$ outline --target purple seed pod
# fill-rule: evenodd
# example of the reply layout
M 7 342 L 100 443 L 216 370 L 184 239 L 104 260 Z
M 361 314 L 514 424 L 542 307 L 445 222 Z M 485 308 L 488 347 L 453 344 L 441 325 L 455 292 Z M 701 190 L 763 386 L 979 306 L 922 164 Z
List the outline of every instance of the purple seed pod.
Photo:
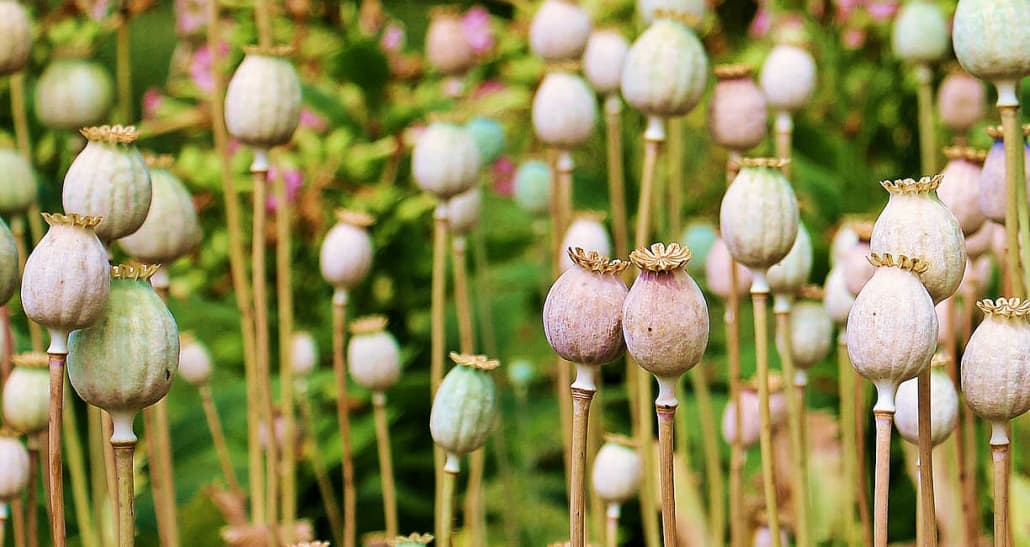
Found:
M 743 153 L 760 144 L 766 137 L 768 116 L 765 95 L 751 77 L 751 68 L 747 65 L 718 65 L 714 71 L 718 81 L 714 89 L 709 108 L 708 127 L 714 142 L 728 149 Z
M 986 153 L 969 147 L 946 147 L 943 152 L 949 160 L 941 174 L 942 179 L 937 191 L 938 197 L 955 216 L 964 235 L 968 237 L 980 230 L 986 218 L 980 204 L 980 193 L 979 180 Z

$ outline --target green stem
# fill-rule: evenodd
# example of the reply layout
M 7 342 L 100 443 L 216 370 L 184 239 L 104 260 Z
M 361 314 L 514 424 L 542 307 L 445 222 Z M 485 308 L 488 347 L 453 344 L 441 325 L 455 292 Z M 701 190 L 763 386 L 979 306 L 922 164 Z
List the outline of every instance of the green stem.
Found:
M 766 511 L 773 547 L 781 547 L 780 525 L 773 464 L 772 429 L 771 424 L 770 405 L 768 339 L 767 309 L 768 289 L 765 285 L 763 271 L 754 271 L 755 280 L 751 290 L 755 329 L 756 368 L 760 403 L 760 444 L 763 485 Z
M 294 541 L 294 524 L 297 509 L 296 488 L 296 451 L 292 448 L 295 437 L 294 393 L 293 388 L 292 336 L 294 327 L 291 252 L 291 228 L 290 219 L 291 211 L 285 179 L 280 175 L 275 182 L 274 189 L 277 206 L 276 215 L 276 275 L 277 287 L 281 410 L 284 424 L 283 433 L 285 439 L 282 452 L 282 493 L 282 522 L 285 536 L 284 540 L 288 544 Z
M 716 429 L 716 420 L 707 376 L 704 369 L 700 366 L 689 373 L 690 378 L 697 401 L 702 431 L 702 443 L 704 454 L 705 474 L 708 480 L 708 508 L 712 545 L 723 545 L 725 529 L 724 487 L 724 479 L 719 457 L 719 447 Z
M 802 405 L 795 389 L 786 389 L 790 435 L 790 448 L 793 465 L 793 477 L 792 494 L 796 521 L 795 530 L 798 547 L 807 547 L 812 545 L 810 536 L 811 530 L 808 518 L 808 502 L 809 496 L 807 476 L 808 472 L 802 429 Z M 795 377 L 790 319 L 791 307 L 790 300 L 782 295 L 775 295 L 774 311 L 778 333 L 777 344 L 784 375 L 788 385 L 792 385 Z
M 929 65 L 921 64 L 914 68 L 918 83 L 917 100 L 921 164 L 924 175 L 933 175 L 937 173 L 937 143 L 934 118 L 934 111 L 932 81 L 933 73 Z
M 132 123 L 133 119 L 130 38 L 129 26 L 130 20 L 128 12 L 124 11 L 116 31 L 116 72 L 118 91 L 118 116 L 120 123 L 127 125 Z

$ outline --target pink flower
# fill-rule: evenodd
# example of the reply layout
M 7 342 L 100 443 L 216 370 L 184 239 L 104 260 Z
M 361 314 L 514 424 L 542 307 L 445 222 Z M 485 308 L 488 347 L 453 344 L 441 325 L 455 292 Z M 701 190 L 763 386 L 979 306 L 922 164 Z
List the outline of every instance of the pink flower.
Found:
M 516 167 L 514 162 L 507 156 L 500 156 L 494 163 L 492 167 L 493 186 L 493 190 L 500 195 L 506 197 L 512 197 L 514 190 L 514 175 Z
M 321 132 L 326 130 L 328 126 L 328 122 L 322 116 L 304 107 L 301 111 L 299 119 L 299 126 L 302 127 L 311 129 L 316 132 Z
M 109 13 L 110 6 L 108 0 L 99 0 L 92 5 L 92 9 L 89 10 L 89 16 L 93 19 L 97 21 L 103 20 Z
M 213 57 L 210 48 L 205 44 L 198 47 L 194 53 L 189 66 L 189 73 L 191 79 L 198 89 L 205 93 L 213 92 L 214 84 L 211 71 L 212 69 Z M 229 47 L 227 43 L 221 42 L 218 47 L 218 53 L 223 59 L 229 52 Z
M 490 15 L 488 11 L 481 6 L 475 6 L 468 10 L 463 17 L 461 23 L 463 32 L 467 42 L 476 54 L 482 54 L 492 49 L 495 43 L 493 33 L 490 27 Z
M 148 88 L 145 92 L 142 98 L 142 103 L 143 119 L 153 119 L 158 117 L 160 107 L 163 101 L 163 96 L 157 88 Z
M 397 53 L 403 49 L 406 39 L 406 33 L 404 27 L 397 22 L 391 21 L 386 26 L 382 34 L 380 41 L 381 46 L 387 53 Z
M 884 22 L 890 20 L 898 10 L 898 4 L 896 0 L 880 0 L 876 1 L 867 1 L 866 9 L 873 19 L 879 22 Z
M 486 80 L 479 84 L 472 93 L 472 99 L 479 99 L 495 93 L 501 92 L 506 89 L 506 85 L 501 80 Z
M 286 186 L 287 199 L 289 203 L 295 202 L 298 194 L 303 185 L 303 174 L 300 170 L 294 169 L 285 170 L 281 172 L 274 166 L 269 169 L 268 176 L 268 180 L 270 184 L 275 184 L 281 176 Z M 266 203 L 266 209 L 271 212 L 277 212 L 278 204 L 275 194 L 274 186 L 268 189 L 269 194 Z
M 842 41 L 845 47 L 849 49 L 859 49 L 864 45 L 866 38 L 866 31 L 862 28 L 850 28 L 845 30 L 844 34 L 842 36 Z
M 837 0 L 837 6 L 836 17 L 837 21 L 842 23 L 848 20 L 856 9 L 863 4 L 864 0 Z
M 765 36 L 771 28 L 772 18 L 768 9 L 763 5 L 761 5 L 755 15 L 749 28 L 749 35 L 754 38 L 760 38 Z
M 191 35 L 199 31 L 206 26 L 207 22 L 206 11 L 206 0 L 175 0 L 176 29 L 178 34 L 186 36 Z

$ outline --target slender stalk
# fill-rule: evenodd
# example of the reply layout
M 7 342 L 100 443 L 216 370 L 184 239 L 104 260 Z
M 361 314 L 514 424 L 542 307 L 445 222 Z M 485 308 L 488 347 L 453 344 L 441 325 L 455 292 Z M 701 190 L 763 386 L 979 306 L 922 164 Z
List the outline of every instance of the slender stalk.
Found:
M 102 417 L 100 409 L 87 404 L 87 422 L 90 474 L 93 479 L 91 483 L 91 502 L 96 511 L 95 517 L 102 545 L 110 545 L 117 541 L 111 502 L 111 490 L 108 486 L 107 473 L 107 468 L 105 460 L 105 445 L 109 444 L 103 437 Z
M 25 529 L 25 509 L 23 501 L 19 498 L 14 500 L 10 504 L 14 542 L 15 547 L 26 547 Z M 0 521 L 0 529 L 4 524 Z M 3 530 L 0 530 L 1 535 Z
M 964 486 L 963 496 L 969 505 L 969 509 L 966 515 L 966 526 L 968 536 L 974 540 L 970 545 L 975 545 L 979 543 L 981 523 L 981 515 L 979 503 L 977 473 L 978 468 L 976 444 L 976 428 L 973 414 L 967 408 L 962 417 L 965 427 L 964 438 L 955 440 L 964 445 L 964 450 L 968 457 L 964 467 L 961 471 L 965 476 L 966 480 Z
M 555 185 L 559 199 L 558 205 L 559 209 L 559 218 L 561 229 L 560 233 L 563 234 L 568 228 L 571 222 L 573 195 L 572 181 L 573 177 L 574 163 L 570 152 L 566 150 L 559 150 L 557 154 L 556 167 L 556 183 Z
M 636 223 L 636 247 L 644 247 L 651 238 L 652 219 L 651 215 L 652 197 L 659 154 L 664 140 L 664 132 L 658 133 L 662 130 L 660 121 L 650 120 L 648 130 L 653 133 L 649 136 L 645 133 L 645 152 Z
M 448 232 L 448 214 L 446 202 L 441 201 L 434 210 L 433 256 L 431 289 L 431 399 L 433 398 L 443 377 L 446 337 L 445 313 L 446 299 L 446 263 Z M 446 478 L 442 469 L 443 461 L 443 453 L 438 447 L 434 447 L 434 470 L 435 480 L 434 499 L 435 515 L 435 529 L 440 530 L 443 524 L 441 520 L 443 516 L 441 511 L 443 499 L 443 488 Z
M 928 368 L 918 376 L 917 385 L 918 413 L 919 476 L 921 505 L 921 516 L 925 545 L 937 546 L 937 531 L 934 495 L 931 431 L 930 421 L 931 417 L 930 370 Z
M 291 227 L 290 220 L 291 210 L 285 180 L 280 176 L 275 182 L 276 214 L 276 277 L 277 287 L 281 409 L 284 425 L 283 430 L 286 441 L 283 452 L 282 463 L 282 523 L 285 536 L 284 541 L 288 544 L 294 541 L 294 523 L 297 511 L 296 472 L 296 452 L 291 447 L 296 432 L 294 409 L 292 346 L 293 324 L 293 302 L 291 256 Z
M 1008 516 L 1009 468 L 1009 460 L 1010 454 L 1008 442 L 1004 444 L 992 444 L 991 448 L 993 464 L 994 484 L 994 547 L 1006 547 L 1009 529 Z
M 305 439 L 305 453 L 310 461 L 334 540 L 336 545 L 343 545 L 341 516 L 339 506 L 325 467 L 318 444 L 318 437 L 314 422 L 311 406 L 306 394 L 306 385 L 300 384 L 305 387 L 298 389 L 298 406 L 303 423 L 303 428 L 306 432 Z
M 385 395 L 381 392 L 375 392 L 372 397 L 375 419 L 376 435 L 380 467 L 386 529 L 386 537 L 391 538 L 396 537 L 398 533 L 398 524 L 395 487 L 388 424 L 385 405 L 386 401 Z
M 5 535 L 6 523 L 8 519 L 8 507 L 6 502 L 0 502 L 0 547 L 4 547 L 5 543 Z
M 133 122 L 132 93 L 130 35 L 129 28 L 130 18 L 127 10 L 122 10 L 116 30 L 116 76 L 118 91 L 118 118 L 122 124 L 129 124 Z
M 17 148 L 24 159 L 32 163 L 32 150 L 27 111 L 25 104 L 25 72 L 19 72 L 10 76 L 11 111 Z M 42 236 L 42 219 L 38 203 L 33 201 L 27 212 L 28 222 L 33 244 L 39 241 Z M 42 351 L 42 345 L 33 345 L 33 351 Z M 30 323 L 31 328 L 34 323 Z
M 259 45 L 263 47 L 267 47 L 271 46 L 273 42 L 272 31 L 272 20 L 270 0 L 255 0 L 255 19 L 259 37 Z
M 809 507 L 808 470 L 806 452 L 803 439 L 803 412 L 802 403 L 796 391 L 787 389 L 786 394 L 790 435 L 790 450 L 793 463 L 792 484 L 792 497 L 794 504 L 796 541 L 799 547 L 806 547 L 812 545 L 810 524 L 808 518 Z M 776 295 L 774 307 L 779 354 L 785 378 L 789 381 L 793 381 L 795 374 L 790 322 L 791 304 L 790 300 L 782 295 Z
M 708 506 L 712 545 L 723 545 L 725 530 L 725 509 L 724 504 L 725 488 L 723 474 L 719 458 L 719 448 L 716 427 L 717 422 L 715 417 L 708 380 L 704 370 L 699 365 L 689 375 L 697 401 L 702 431 L 702 444 L 704 455 L 705 475 L 708 481 Z
M 112 530 L 113 538 L 117 541 L 118 516 L 117 503 L 118 499 L 115 455 L 112 445 L 108 442 L 103 442 L 101 448 L 105 470 L 104 476 L 107 483 L 107 494 L 111 508 Z M 110 439 L 113 434 L 113 425 L 111 415 L 105 411 L 100 411 L 101 430 L 103 439 Z
M 658 431 L 660 458 L 661 462 L 659 467 L 661 488 L 663 543 L 667 546 L 679 545 L 677 537 L 678 531 L 675 498 L 674 455 L 673 443 L 676 406 L 675 400 L 670 403 L 656 402 L 656 410 L 658 422 Z
M 555 181 L 557 224 L 560 228 L 555 236 L 560 241 L 571 223 L 572 207 L 572 175 L 574 168 L 574 163 L 570 153 L 566 150 L 556 150 Z M 573 461 L 571 436 L 573 415 L 572 401 L 565 394 L 566 387 L 572 383 L 570 363 L 559 358 L 557 362 L 557 373 L 555 387 L 559 405 L 560 427 L 562 433 L 563 453 L 567 482 L 565 486 L 569 487 L 568 477 L 572 471 Z M 566 249 L 556 247 L 553 259 L 554 278 L 560 275 L 560 260 Z M 572 493 L 569 489 L 568 494 L 571 502 Z
M 620 504 L 610 503 L 607 508 L 606 515 L 606 524 L 605 543 L 606 547 L 618 547 L 618 527 L 621 510 Z
M 769 401 L 769 378 L 767 306 L 768 294 L 768 287 L 765 281 L 765 271 L 753 271 L 755 280 L 751 290 L 755 328 L 756 360 L 756 368 L 759 393 L 761 462 L 766 510 L 773 547 L 780 547 L 781 535 L 773 465 L 772 431 Z
M 857 474 L 857 460 L 860 456 L 855 449 L 856 438 L 853 434 L 855 430 L 855 413 L 854 394 L 855 373 L 850 362 L 847 348 L 845 332 L 842 328 L 837 341 L 837 352 L 840 429 L 842 452 L 842 464 L 844 475 L 844 481 L 842 490 L 843 506 L 847 508 L 845 522 L 845 531 L 847 544 L 852 546 L 861 544 L 858 540 L 859 531 L 856 526 L 856 498 L 855 491 L 859 481 Z
M 344 351 L 345 345 L 345 327 L 347 296 L 345 291 L 337 290 L 333 298 L 333 362 L 338 394 L 337 408 L 341 442 L 341 458 L 342 462 L 344 519 L 343 530 L 343 547 L 354 547 L 356 535 L 356 493 L 354 485 L 354 472 L 351 448 L 349 408 L 349 397 L 347 393 L 347 371 Z
M 232 463 L 220 420 L 213 399 L 210 384 L 201 384 L 198 388 L 206 421 L 222 471 L 224 477 L 231 492 L 238 494 L 242 491 Z
M 868 487 L 865 452 L 865 433 L 867 410 L 865 383 L 858 381 L 857 375 L 852 377 L 853 397 L 855 408 L 854 412 L 856 465 L 857 489 L 857 500 L 865 545 L 870 545 L 872 541 L 873 518 L 870 512 L 869 488 Z
M 448 464 L 444 468 L 443 478 L 441 490 L 440 519 L 438 531 L 436 538 L 439 543 L 440 547 L 451 547 L 452 531 L 454 517 L 453 516 L 454 499 L 456 478 L 458 473 L 458 468 L 457 457 L 451 453 L 447 455 Z
M 742 405 L 740 395 L 741 369 L 739 319 L 740 302 L 738 290 L 739 284 L 737 266 L 731 255 L 729 263 L 730 290 L 724 314 L 725 332 L 726 332 L 730 398 L 734 407 L 734 431 L 743 431 Z M 744 450 L 739 434 L 731 442 L 730 469 L 730 506 L 734 508 L 741 507 L 743 502 L 743 482 Z M 745 541 L 746 525 L 744 512 L 735 510 L 731 514 L 731 546 L 742 547 Z M 735 175 L 735 153 L 732 153 L 726 167 L 728 185 Z
M 934 107 L 932 83 L 933 73 L 931 68 L 925 64 L 919 64 L 914 67 L 914 72 L 918 83 L 917 94 L 917 101 L 919 132 L 921 162 L 923 173 L 927 175 L 936 174 L 938 168 L 936 159 L 937 149 L 937 143 L 934 116 Z
M 169 470 L 160 448 L 161 440 L 155 418 L 155 406 L 143 409 L 144 428 L 147 435 L 146 451 L 149 461 L 151 489 L 158 528 L 158 537 L 162 547 L 171 545 L 169 534 L 170 528 L 174 526 L 174 522 L 167 521 L 168 511 L 165 505 L 167 499 L 164 489 L 165 483 L 162 478 Z
M 616 254 L 621 257 L 628 255 L 628 237 L 625 199 L 621 120 L 622 102 L 617 94 L 612 94 L 605 98 L 604 106 L 606 121 L 607 136 L 608 186 L 611 208 L 614 242 Z
M 1030 227 L 1019 225 L 1020 214 L 1026 215 L 1026 205 L 1019 203 L 1020 196 L 1025 193 L 1024 139 L 1020 122 L 1020 108 L 1018 103 L 1011 105 L 1002 105 L 999 98 L 999 111 L 1003 127 L 1005 145 L 1007 202 L 1005 218 L 1006 237 L 1008 245 L 1006 263 L 1008 274 L 1011 280 L 1011 293 L 1018 298 L 1027 294 L 1020 264 L 1020 250 L 1019 241 L 1021 236 L 1026 238 Z M 1028 270 L 1027 265 L 1022 266 Z
M 570 388 L 573 409 L 572 426 L 572 450 L 569 512 L 572 547 L 584 547 L 586 543 L 585 524 L 586 502 L 586 456 L 590 405 L 596 390 L 595 381 L 597 374 L 596 367 L 577 365 L 577 378 Z
M 174 547 L 179 545 L 179 533 L 177 518 L 176 494 L 174 476 L 174 463 L 172 457 L 167 398 L 164 398 L 153 405 L 155 411 L 154 418 L 157 432 L 160 437 L 159 449 L 165 470 L 165 472 L 157 478 L 163 482 L 162 490 L 165 497 L 164 506 L 166 512 L 165 519 L 170 525 L 168 531 L 168 544 Z
M 890 449 L 893 418 L 893 411 L 874 410 L 876 426 L 876 439 L 874 489 L 874 547 L 883 547 L 887 545 L 888 499 L 890 472 Z
M 111 441 L 114 448 L 116 463 L 116 471 L 118 487 L 118 520 L 119 524 L 118 547 L 133 547 L 135 536 L 134 509 L 134 496 L 133 455 L 135 447 L 135 442 L 123 442 L 117 443 Z
M 10 311 L 7 305 L 0 306 L 0 337 L 2 337 L 2 343 L 4 350 L 0 356 L 0 393 L 1 393 L 12 368 L 13 344 L 14 346 L 13 332 L 10 320 Z
M 485 231 L 481 228 L 473 229 L 474 263 L 474 281 L 475 291 L 478 296 L 476 304 L 479 317 L 479 328 L 482 338 L 482 347 L 487 355 L 497 355 L 497 345 L 492 316 L 490 297 L 493 293 L 490 277 Z
M 52 538 L 54 547 L 65 547 L 66 543 L 64 498 L 63 493 L 63 467 L 61 437 L 63 418 L 63 404 L 67 334 L 53 332 L 49 354 L 50 388 L 48 431 L 48 472 L 51 489 L 50 497 Z M 29 511 L 34 510 L 29 506 Z
M 14 238 L 19 259 L 19 275 L 23 274 L 26 260 L 29 253 L 25 243 L 25 220 L 19 216 L 14 216 L 11 220 L 10 228 Z M 42 348 L 42 336 L 40 326 L 31 320 L 27 319 L 30 337 L 33 351 L 40 351 Z
M 29 435 L 27 445 L 29 457 L 29 472 L 30 479 L 26 487 L 26 506 L 28 510 L 26 522 L 26 535 L 29 547 L 37 547 L 39 544 L 38 532 L 37 503 L 37 484 L 36 479 L 40 461 L 40 455 L 37 435 Z
M 775 119 L 775 152 L 777 157 L 783 159 L 792 159 L 792 145 L 793 123 L 792 113 L 787 112 L 777 112 Z M 782 168 L 782 170 L 785 176 L 789 179 L 791 175 L 792 165 L 789 163 Z M 776 539 L 773 541 L 780 541 Z
M 681 232 L 682 196 L 684 179 L 683 172 L 683 138 L 684 120 L 681 116 L 669 119 L 668 170 L 667 180 L 668 188 L 668 230 L 672 238 L 680 238 Z

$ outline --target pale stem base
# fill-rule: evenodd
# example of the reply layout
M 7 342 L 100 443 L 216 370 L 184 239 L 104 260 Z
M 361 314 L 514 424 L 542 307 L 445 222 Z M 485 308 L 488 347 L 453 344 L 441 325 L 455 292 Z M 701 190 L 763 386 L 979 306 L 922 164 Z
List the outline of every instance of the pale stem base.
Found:
M 773 464 L 772 432 L 770 410 L 768 345 L 769 339 L 767 316 L 768 287 L 765 281 L 765 271 L 755 271 L 753 285 L 751 289 L 755 326 L 756 362 L 757 380 L 759 391 L 760 429 L 760 451 L 765 503 L 772 543 L 772 547 L 781 547 L 780 525 Z
M 337 291 L 333 299 L 333 355 L 334 373 L 338 395 L 337 400 L 337 410 L 341 441 L 341 458 L 342 462 L 344 518 L 343 531 L 344 547 L 354 547 L 356 539 L 356 492 L 354 484 L 354 473 L 351 449 L 349 408 L 350 404 L 347 389 L 347 373 L 345 357 L 345 339 L 347 295 L 345 291 Z
M 386 396 L 381 392 L 375 392 L 372 398 L 373 404 L 379 462 L 380 463 L 381 481 L 384 509 L 384 517 L 386 528 L 386 537 L 391 538 L 398 536 L 398 528 L 396 498 L 388 422 L 386 411 Z
M 51 530 L 54 547 L 65 547 L 66 543 L 64 498 L 63 489 L 62 433 L 65 366 L 67 355 L 67 334 L 56 333 L 52 332 L 51 350 L 49 354 L 50 388 L 48 431 L 48 471 L 50 486 Z M 27 508 L 31 512 L 33 508 Z
M 607 508 L 606 515 L 606 524 L 605 543 L 606 547 L 617 547 L 618 543 L 618 527 L 621 511 L 621 505 L 614 503 L 610 503 Z
M 924 544 L 933 547 L 937 546 L 937 530 L 934 494 L 931 425 L 930 369 L 926 368 L 917 378 L 918 420 L 919 477 L 919 488 L 922 529 L 924 536 Z
M 874 547 L 887 547 L 888 502 L 888 496 L 890 476 L 890 448 L 894 410 L 874 410 L 876 425 L 876 441 L 874 487 Z

